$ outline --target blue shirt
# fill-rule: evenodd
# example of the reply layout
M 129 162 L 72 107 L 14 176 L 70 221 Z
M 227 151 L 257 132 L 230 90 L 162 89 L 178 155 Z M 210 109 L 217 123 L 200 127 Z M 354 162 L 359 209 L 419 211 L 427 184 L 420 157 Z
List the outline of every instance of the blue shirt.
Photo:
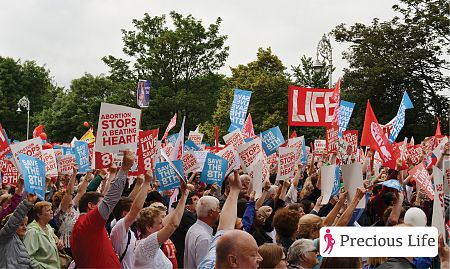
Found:
M 207 254 L 200 263 L 197 269 L 211 269 L 215 268 L 216 253 L 216 249 L 217 243 L 220 238 L 225 232 L 224 230 L 219 230 L 221 231 L 217 231 L 216 235 L 213 238 Z

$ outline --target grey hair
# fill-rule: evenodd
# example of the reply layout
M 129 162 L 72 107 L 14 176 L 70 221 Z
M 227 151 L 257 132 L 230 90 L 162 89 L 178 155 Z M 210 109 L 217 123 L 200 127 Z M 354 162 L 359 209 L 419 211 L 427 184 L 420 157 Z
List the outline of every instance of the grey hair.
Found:
M 315 249 L 313 240 L 309 239 L 298 239 L 291 245 L 288 251 L 287 256 L 287 262 L 290 264 L 299 264 L 301 260 L 301 257 L 306 255 L 311 250 Z
M 219 201 L 216 197 L 210 196 L 202 196 L 198 201 L 196 207 L 196 212 L 198 217 L 200 218 L 207 217 L 209 212 L 209 210 L 216 209 L 218 206 L 219 208 Z

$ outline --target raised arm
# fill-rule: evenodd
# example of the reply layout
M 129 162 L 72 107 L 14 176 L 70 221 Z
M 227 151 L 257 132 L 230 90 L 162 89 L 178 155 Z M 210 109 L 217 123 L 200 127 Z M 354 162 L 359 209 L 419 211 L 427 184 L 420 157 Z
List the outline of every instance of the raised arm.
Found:
M 168 215 L 166 217 L 168 221 L 161 230 L 157 232 L 157 239 L 159 244 L 161 244 L 168 240 L 173 233 L 178 227 L 182 218 L 185 207 L 186 202 L 189 192 L 186 183 L 180 179 L 180 191 L 182 194 L 181 198 L 178 201 L 176 208 Z
M 22 195 L 24 187 L 23 177 L 20 177 L 15 189 L 15 192 L 12 197 L 8 206 L 0 211 L 0 221 L 5 217 L 14 211 L 21 201 L 22 199 Z
M 230 230 L 234 229 L 236 219 L 237 215 L 237 202 L 240 190 L 241 190 L 241 182 L 237 170 L 235 170 L 233 176 L 230 175 L 229 179 L 230 192 L 225 202 L 221 212 L 219 221 L 218 230 Z
M 391 212 L 387 221 L 386 227 L 387 226 L 392 226 L 397 224 L 399 219 L 403 203 L 404 199 L 404 196 L 402 192 L 400 192 L 396 191 L 395 193 L 396 199 Z
M 129 151 L 125 151 L 123 157 L 122 166 L 116 177 L 111 184 L 111 186 L 105 196 L 103 200 L 98 207 L 98 209 L 103 218 L 103 219 L 107 220 L 109 216 L 119 200 L 127 179 L 128 172 L 131 168 L 134 162 L 135 154 Z
M 74 185 L 76 178 L 77 171 L 77 167 L 75 166 L 74 165 L 72 175 L 71 175 L 66 189 L 63 197 L 60 204 L 61 209 L 63 212 L 67 212 L 69 208 L 70 204 L 70 203 L 72 200 L 72 194 L 74 190 Z
M 144 181 L 144 176 L 142 175 L 138 175 L 140 176 L 136 177 L 136 183 L 132 191 L 128 196 L 130 199 L 134 200 L 140 191 L 141 188 Z M 148 184 L 150 187 L 150 182 Z
M 73 202 L 75 207 L 78 207 L 80 199 L 86 192 L 87 187 L 89 183 L 93 178 L 93 176 L 91 172 L 88 172 L 85 176 L 81 178 L 81 183 L 79 184 L 76 196 L 73 198 Z
M 348 193 L 348 191 L 346 191 L 339 194 L 339 198 L 338 201 L 333 208 L 326 217 L 323 222 L 324 224 L 324 226 L 330 226 L 333 224 L 336 217 L 340 210 L 344 204 Z
M 16 231 L 29 211 L 34 205 L 34 201 L 36 200 L 37 196 L 29 193 L 27 199 L 23 200 L 15 209 L 12 216 L 10 217 L 5 225 L 0 231 L 0 240 L 4 242 L 8 241 L 9 239 L 13 237 L 16 232 Z
M 262 194 L 260 198 L 256 201 L 255 205 L 255 209 L 257 210 L 262 206 L 265 201 L 269 190 L 271 186 L 271 185 L 270 181 L 266 180 L 265 182 L 264 180 L 264 185 Z
M 355 209 L 359 202 L 365 195 L 366 190 L 364 188 L 360 187 L 361 188 L 357 188 L 355 196 L 347 208 L 343 213 L 340 219 L 337 221 L 336 226 L 347 226 L 352 216 Z
M 137 193 L 135 198 L 129 211 L 124 218 L 124 219 L 126 230 L 131 227 L 131 226 L 137 217 L 140 211 L 143 207 L 148 191 L 150 187 L 150 183 L 152 179 L 152 175 L 148 171 L 145 175 L 145 182 L 142 184 L 140 184 L 139 190 Z M 135 188 L 135 189 L 138 188 L 136 183 Z M 138 178 L 142 178 L 141 174 Z

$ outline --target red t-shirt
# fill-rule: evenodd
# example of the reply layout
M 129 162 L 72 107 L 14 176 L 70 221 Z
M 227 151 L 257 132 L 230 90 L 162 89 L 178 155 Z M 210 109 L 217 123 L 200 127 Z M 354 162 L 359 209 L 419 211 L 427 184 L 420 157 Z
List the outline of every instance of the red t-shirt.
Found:
M 171 262 L 173 266 L 173 269 L 178 269 L 178 266 L 176 256 L 176 250 L 175 246 L 171 240 L 169 239 L 163 243 L 163 252 L 166 256 Z
M 97 207 L 88 213 L 80 215 L 74 226 L 70 240 L 72 253 L 76 264 L 76 268 L 121 268 L 119 260 L 113 248 L 105 227 L 106 222 L 101 215 Z

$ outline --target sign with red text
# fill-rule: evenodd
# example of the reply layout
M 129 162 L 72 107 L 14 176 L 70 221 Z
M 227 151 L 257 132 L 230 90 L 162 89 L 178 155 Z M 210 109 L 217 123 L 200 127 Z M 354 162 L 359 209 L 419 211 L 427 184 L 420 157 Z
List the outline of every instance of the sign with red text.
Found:
M 111 167 L 111 166 L 113 162 L 113 154 L 109 153 L 105 153 L 97 152 L 97 150 L 94 154 L 95 158 L 95 169 L 102 169 Z M 58 156 L 57 157 L 58 159 Z
M 73 172 L 73 167 L 76 163 L 76 160 L 75 155 L 71 154 L 67 155 L 64 155 L 57 157 L 58 168 L 58 172 L 62 174 L 63 175 L 71 175 Z
M 240 167 L 240 163 L 238 155 L 235 149 L 232 145 L 229 145 L 223 149 L 216 154 L 217 155 L 228 161 L 228 166 L 226 171 L 226 175 L 228 175 L 233 169 L 237 169 Z
M 3 174 L 2 179 L 2 183 L 8 185 L 8 184 L 12 185 L 16 185 L 18 181 L 19 176 L 19 172 L 12 162 L 8 160 L 3 160 L 4 163 L 1 170 Z
M 430 176 L 425 168 L 423 163 L 420 163 L 420 164 L 411 169 L 408 173 L 415 179 L 417 184 L 419 184 L 421 189 L 425 192 L 428 198 L 432 200 L 434 199 L 434 189 L 432 185 L 431 179 L 432 177 Z
M 208 152 L 206 151 L 194 151 L 194 154 L 196 158 L 199 165 L 199 169 L 195 171 L 197 172 L 202 172 L 205 163 L 206 157 Z
M 342 136 L 343 140 L 347 142 L 350 146 L 351 144 L 351 152 L 352 154 L 356 154 L 357 153 L 358 145 L 358 130 L 347 130 L 342 132 Z
M 258 137 L 253 140 L 238 147 L 237 146 L 237 151 L 240 159 L 242 168 L 243 168 L 244 172 L 248 173 L 249 172 L 248 168 L 259 160 L 263 160 L 264 159 L 263 150 L 261 143 L 261 139 Z
M 277 181 L 281 180 L 285 180 L 290 178 L 293 175 L 295 166 L 298 160 L 297 158 L 296 160 L 298 150 L 297 148 L 283 147 L 279 147 L 278 149 L 279 159 L 278 157 L 278 162 Z
M 13 144 L 10 145 L 11 150 L 15 160 L 18 167 L 17 167 L 20 173 L 21 173 L 20 167 L 19 164 L 19 154 L 23 154 L 37 158 L 37 159 L 42 160 L 42 139 L 38 137 L 39 138 L 35 138 L 21 142 Z
M 58 171 L 57 160 L 53 149 L 47 149 L 42 151 L 42 158 L 45 164 L 45 166 L 46 176 L 51 176 L 49 177 L 58 176 Z
M 339 106 L 339 100 L 335 101 L 332 100 L 333 93 L 333 89 L 320 89 L 306 88 L 289 85 L 288 88 L 288 126 L 327 126 L 332 122 L 335 109 Z
M 138 133 L 141 115 L 141 110 L 124 106 L 106 103 L 101 103 L 99 119 L 97 131 L 95 147 L 97 151 L 107 153 L 118 153 L 124 150 L 129 150 L 136 152 L 138 140 Z
M 223 137 L 224 140 L 227 145 L 233 145 L 236 149 L 241 145 L 245 143 L 244 138 L 241 131 L 238 129 L 237 129 L 230 133 L 229 133 Z
M 197 146 L 201 145 L 201 144 L 204 134 L 193 131 L 190 131 L 189 134 L 188 139 L 194 142 Z
M 305 161 L 306 159 L 306 152 L 302 152 L 305 150 L 306 151 L 304 136 L 299 136 L 301 137 L 297 137 L 288 139 L 288 147 L 292 148 L 296 148 L 297 150 L 296 156 L 297 164 L 301 162 L 302 162 L 302 156 Z
M 152 129 L 154 130 L 140 131 L 139 134 L 139 138 L 137 154 L 138 160 L 138 170 L 139 174 L 144 174 L 148 171 L 154 171 L 156 160 L 156 154 L 158 137 L 158 133 L 159 129 Z
M 200 168 L 200 166 L 197 160 L 193 151 L 185 151 L 184 153 L 183 151 L 182 162 L 184 173 L 186 175 L 192 172 L 195 172 L 199 170 Z
M 408 159 L 408 163 L 416 165 L 419 164 L 419 163 L 422 158 L 422 147 L 420 144 L 416 144 L 418 145 L 410 146 L 407 149 L 408 155 L 407 153 Z
M 439 233 L 445 236 L 445 221 L 444 214 L 445 210 L 444 197 L 443 174 L 441 170 L 435 166 L 433 168 L 433 179 L 435 187 L 435 193 L 433 205 L 432 225 L 438 229 Z
M 326 136 L 327 152 L 330 153 L 335 153 L 337 152 L 338 134 L 339 129 L 338 126 L 334 125 L 329 125 L 331 126 L 327 126 L 326 132 Z
M 323 155 L 325 153 L 326 147 L 326 140 L 315 140 L 314 143 L 314 154 L 317 155 Z

